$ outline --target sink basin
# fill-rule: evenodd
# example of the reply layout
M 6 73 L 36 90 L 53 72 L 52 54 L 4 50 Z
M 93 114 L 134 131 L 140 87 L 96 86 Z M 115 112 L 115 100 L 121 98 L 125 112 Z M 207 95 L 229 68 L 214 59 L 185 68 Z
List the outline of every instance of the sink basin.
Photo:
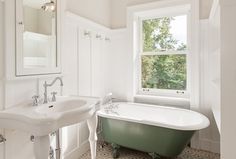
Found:
M 59 113 L 72 111 L 77 109 L 81 109 L 80 110 L 88 108 L 86 104 L 88 103 L 84 100 L 78 99 L 69 99 L 67 100 L 54 103 L 51 103 L 39 106 L 35 111 L 38 113 L 43 114 L 53 115 L 55 113 Z
M 36 106 L 32 106 L 32 102 L 30 101 L 14 106 L 11 108 L 0 112 L 0 128 L 5 129 L 15 129 L 24 131 L 30 133 L 35 136 L 44 136 L 49 134 L 57 130 L 62 127 L 68 126 L 82 121 L 87 119 L 93 115 L 99 105 L 99 98 L 84 97 L 68 96 L 67 97 L 63 96 L 64 97 L 57 97 L 57 102 L 53 102 Z

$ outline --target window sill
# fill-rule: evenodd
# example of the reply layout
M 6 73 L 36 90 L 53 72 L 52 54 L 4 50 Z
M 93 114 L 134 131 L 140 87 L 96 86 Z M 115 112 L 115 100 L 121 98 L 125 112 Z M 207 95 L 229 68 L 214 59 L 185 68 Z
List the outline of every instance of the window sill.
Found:
M 134 102 L 140 103 L 151 104 L 165 106 L 178 107 L 176 108 L 190 109 L 190 100 L 185 98 L 171 97 L 162 96 L 148 95 L 139 95 L 139 94 L 134 96 Z

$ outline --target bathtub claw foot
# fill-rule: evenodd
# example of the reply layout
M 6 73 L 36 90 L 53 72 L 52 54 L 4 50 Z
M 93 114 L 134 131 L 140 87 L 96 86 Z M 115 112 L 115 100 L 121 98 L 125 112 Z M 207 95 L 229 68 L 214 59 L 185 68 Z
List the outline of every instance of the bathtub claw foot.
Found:
M 149 153 L 149 154 L 152 158 L 153 159 L 161 159 L 161 156 L 158 154 L 154 152 L 153 153 Z
M 111 145 L 113 150 L 112 151 L 112 155 L 114 159 L 119 158 L 120 153 L 119 152 L 120 146 L 116 144 L 112 143 Z
M 114 149 L 112 153 L 112 155 L 114 159 L 119 158 L 119 154 L 120 155 L 118 150 L 116 149 Z

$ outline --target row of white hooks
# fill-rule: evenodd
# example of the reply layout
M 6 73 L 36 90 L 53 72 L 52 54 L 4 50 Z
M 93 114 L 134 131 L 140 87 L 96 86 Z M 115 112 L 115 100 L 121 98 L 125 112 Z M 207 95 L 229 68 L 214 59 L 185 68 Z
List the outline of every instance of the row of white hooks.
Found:
M 84 31 L 84 36 L 88 38 L 91 38 L 92 37 L 92 33 L 89 31 Z M 100 34 L 96 34 L 95 38 L 98 39 L 103 40 L 103 36 Z M 112 40 L 108 37 L 104 37 L 104 40 L 106 41 L 110 41 Z

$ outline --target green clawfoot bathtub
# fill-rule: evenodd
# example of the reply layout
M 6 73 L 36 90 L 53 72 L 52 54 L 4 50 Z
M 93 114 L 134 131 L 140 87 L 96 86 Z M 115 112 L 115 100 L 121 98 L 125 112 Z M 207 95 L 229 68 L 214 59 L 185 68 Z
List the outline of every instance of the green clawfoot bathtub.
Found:
M 149 153 L 153 159 L 160 158 L 161 156 L 168 157 L 176 157 L 184 150 L 185 146 L 189 143 L 191 138 L 195 132 L 201 129 L 208 127 L 210 123 L 208 119 L 203 115 L 199 113 L 193 111 L 175 108 L 142 104 L 130 103 L 110 103 L 112 104 L 105 105 L 103 109 L 97 113 L 101 117 L 102 125 L 102 134 L 105 141 L 112 144 L 113 150 L 113 157 L 116 158 L 119 156 L 118 150 L 120 146 L 142 151 Z

